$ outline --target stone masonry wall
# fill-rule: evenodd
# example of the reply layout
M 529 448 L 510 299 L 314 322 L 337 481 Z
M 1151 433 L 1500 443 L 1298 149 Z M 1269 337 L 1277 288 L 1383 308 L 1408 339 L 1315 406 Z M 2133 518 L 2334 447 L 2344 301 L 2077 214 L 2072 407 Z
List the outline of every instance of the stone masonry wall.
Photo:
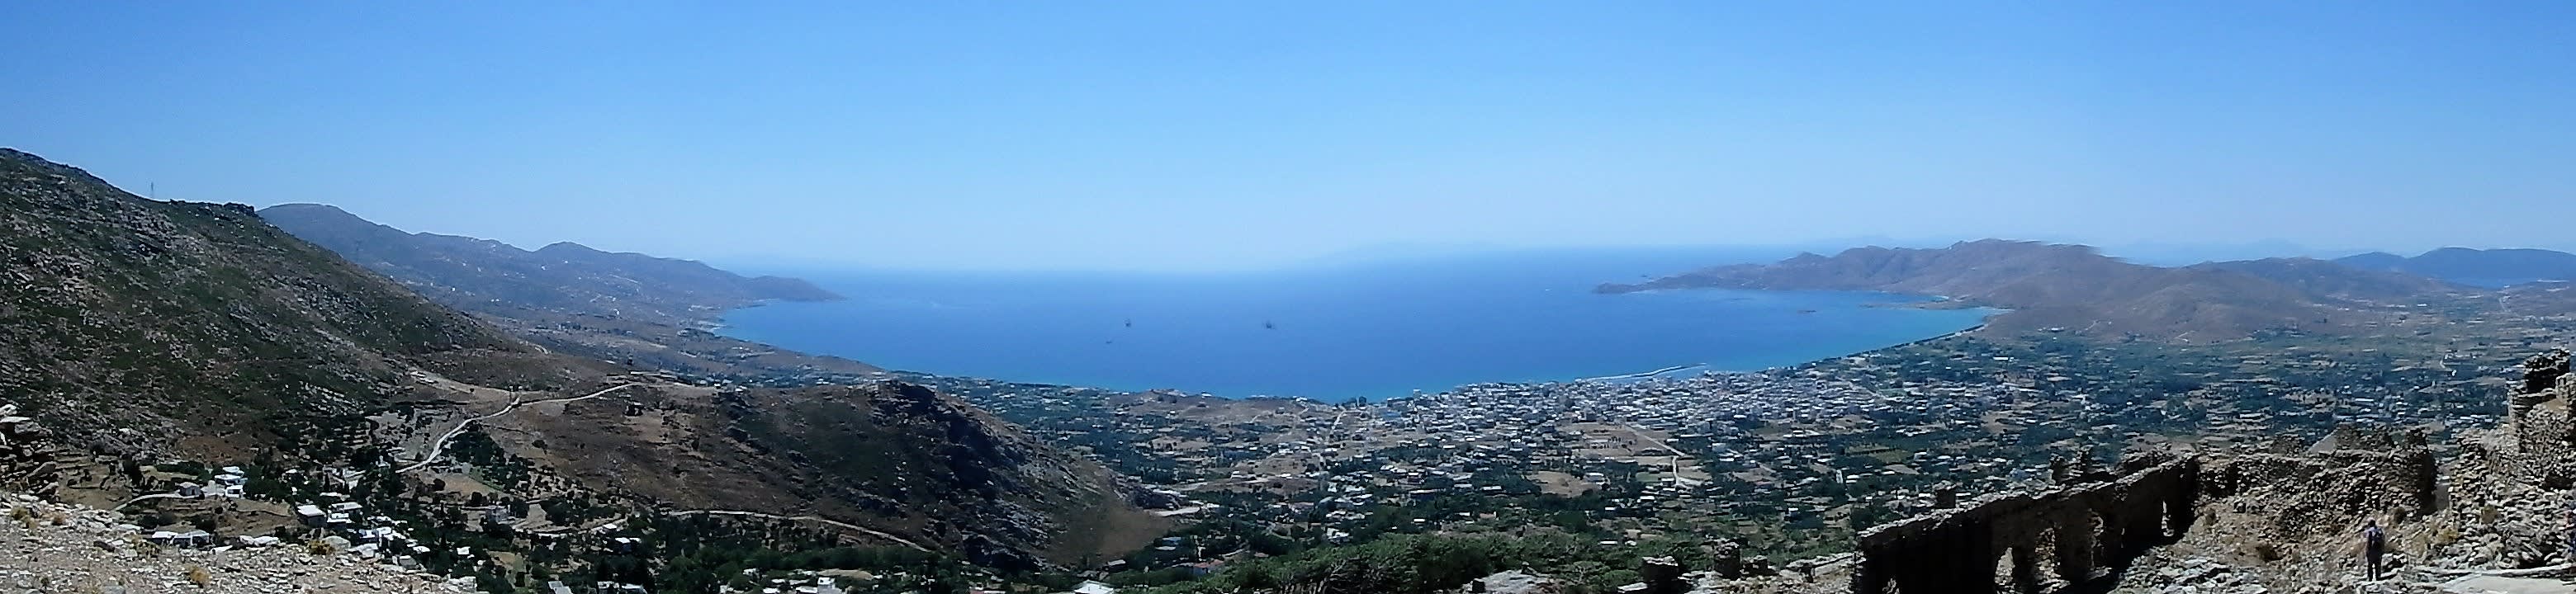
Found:
M 2145 549 L 2177 538 L 2191 521 L 2200 461 L 2190 458 L 2124 461 L 2123 470 L 2104 480 L 2063 486 L 2040 493 L 1992 495 L 1963 508 L 1946 510 L 1868 529 L 1857 537 L 1861 557 L 1853 571 L 1853 593 L 1878 594 L 1894 589 L 1910 592 L 2042 592 L 2101 579 L 2097 569 L 2121 567 Z M 2009 558 L 2011 570 L 1999 579 L 1998 566 Z
M 16 408 L 0 403 L 0 488 L 42 496 L 51 496 L 59 487 L 58 459 L 64 455 L 49 432 L 25 417 L 14 416 Z

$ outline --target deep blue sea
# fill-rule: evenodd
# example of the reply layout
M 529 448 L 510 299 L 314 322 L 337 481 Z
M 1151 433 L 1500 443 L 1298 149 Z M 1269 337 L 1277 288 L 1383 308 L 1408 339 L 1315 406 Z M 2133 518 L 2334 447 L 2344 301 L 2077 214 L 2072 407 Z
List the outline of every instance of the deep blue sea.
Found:
M 1788 253 L 1734 249 L 1639 249 L 1504 253 L 1312 266 L 1259 273 L 1082 273 L 763 270 L 806 278 L 850 299 L 823 303 L 776 303 L 731 312 L 723 334 L 803 351 L 835 355 L 906 371 L 1131 390 L 1167 388 L 1229 396 L 1302 396 L 1325 400 L 1392 397 L 1480 382 L 1562 380 L 1620 375 L 1694 363 L 1723 371 L 1786 366 L 1927 338 L 1975 326 L 1988 311 L 1873 307 L 1920 299 L 1879 293 L 1688 290 L 1616 295 L 1591 293 L 1597 283 L 1635 280 L 1712 265 L 1778 259 Z

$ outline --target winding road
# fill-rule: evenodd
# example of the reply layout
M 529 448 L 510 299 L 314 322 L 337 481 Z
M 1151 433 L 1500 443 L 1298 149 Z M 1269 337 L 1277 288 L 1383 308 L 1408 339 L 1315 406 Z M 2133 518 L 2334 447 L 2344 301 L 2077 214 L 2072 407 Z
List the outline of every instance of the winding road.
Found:
M 431 449 L 425 457 L 413 464 L 397 470 L 398 474 L 411 472 L 427 466 L 437 460 L 450 441 L 474 423 L 506 415 L 524 406 L 529 405 L 586 400 L 604 396 L 615 391 L 635 386 L 634 382 L 608 387 L 585 396 L 536 400 L 514 400 L 501 411 L 481 416 L 466 419 L 433 442 Z
M 156 493 L 154 494 L 148 494 L 136 497 L 117 506 L 114 510 L 120 511 L 137 503 L 148 500 L 157 499 L 171 499 L 188 498 L 184 496 L 176 493 Z

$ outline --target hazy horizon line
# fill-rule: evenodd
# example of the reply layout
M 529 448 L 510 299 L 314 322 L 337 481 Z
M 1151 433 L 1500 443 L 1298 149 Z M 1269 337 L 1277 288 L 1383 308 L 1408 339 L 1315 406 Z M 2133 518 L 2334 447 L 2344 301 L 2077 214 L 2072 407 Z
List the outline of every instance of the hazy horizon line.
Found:
M 1215 274 L 1277 272 L 1408 261 L 1543 253 L 1728 251 L 1739 252 L 1779 252 L 1781 259 L 1805 252 L 1830 255 L 1858 247 L 1935 248 L 1982 240 L 2026 241 L 2091 247 L 2110 257 L 2153 266 L 2178 266 L 2217 261 L 2304 257 L 2326 260 L 2370 252 L 2412 256 L 2442 249 L 2541 249 L 2565 252 L 2564 246 L 2446 245 L 2420 248 L 2362 247 L 2322 248 L 2276 237 L 2230 242 L 2110 242 L 2000 234 L 1969 238 L 1870 235 L 1774 243 L 1611 243 L 1511 244 L 1487 242 L 1381 242 L 1301 257 L 1291 257 L 1239 266 L 1116 266 L 929 265 L 843 257 L 753 252 L 722 254 L 689 254 L 688 250 L 632 249 L 625 246 L 600 247 L 569 239 L 556 239 L 533 245 L 463 232 L 414 230 L 367 218 L 336 204 L 296 201 L 258 206 L 260 210 L 281 206 L 313 204 L 332 208 L 365 221 L 407 233 L 458 237 L 494 242 L 531 253 L 550 244 L 569 243 L 600 250 L 696 261 L 727 269 L 788 270 L 817 272 L 1126 273 Z M 1742 262 L 1711 262 L 1715 265 Z

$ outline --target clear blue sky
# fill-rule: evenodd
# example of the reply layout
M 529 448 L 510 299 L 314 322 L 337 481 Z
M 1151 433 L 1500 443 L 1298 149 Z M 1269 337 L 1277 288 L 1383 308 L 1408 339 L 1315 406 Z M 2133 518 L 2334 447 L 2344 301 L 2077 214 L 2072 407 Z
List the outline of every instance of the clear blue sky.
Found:
M 1848 237 L 1959 238 L 1998 236 L 2122 243 L 2288 242 L 2411 250 L 2443 245 L 2572 247 L 2564 222 L 2576 185 L 2576 3 L 2389 2 L 1887 3 L 1291 2 L 946 2 L 686 3 L 604 2 L 19 3 L 0 22 L 0 143 L 87 168 L 137 192 L 156 182 L 163 198 L 246 203 L 324 202 L 406 229 L 720 259 L 766 254 L 912 268 L 1248 268 L 1393 245 L 1773 244 Z

